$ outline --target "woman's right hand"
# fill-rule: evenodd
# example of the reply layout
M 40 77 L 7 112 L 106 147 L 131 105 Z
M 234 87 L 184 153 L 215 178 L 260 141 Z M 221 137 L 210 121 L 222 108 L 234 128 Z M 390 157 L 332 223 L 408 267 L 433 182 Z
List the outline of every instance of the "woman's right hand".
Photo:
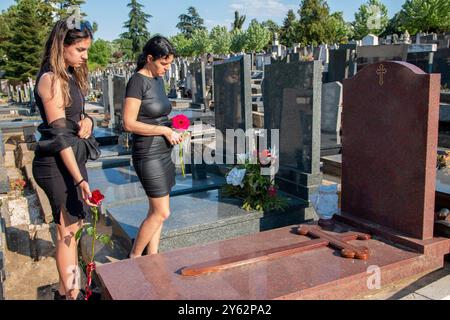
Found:
M 176 145 L 180 144 L 183 140 L 183 136 L 170 128 L 167 127 L 167 129 L 164 135 L 166 138 L 171 144 L 172 145 Z
M 86 181 L 84 181 L 79 185 L 80 191 L 81 189 L 83 199 L 88 206 L 92 207 L 96 207 L 96 205 L 89 201 L 89 197 L 90 199 L 92 196 L 89 185 Z

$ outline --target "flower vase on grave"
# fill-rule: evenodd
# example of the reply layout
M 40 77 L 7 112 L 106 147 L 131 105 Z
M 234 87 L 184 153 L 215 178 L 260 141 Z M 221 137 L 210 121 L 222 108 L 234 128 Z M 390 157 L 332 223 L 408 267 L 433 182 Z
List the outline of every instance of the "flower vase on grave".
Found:
M 325 228 L 334 226 L 335 223 L 332 217 L 339 212 L 339 203 L 338 186 L 335 184 L 332 185 L 321 185 L 317 193 L 312 196 L 312 204 L 315 210 L 319 217 L 319 225 Z

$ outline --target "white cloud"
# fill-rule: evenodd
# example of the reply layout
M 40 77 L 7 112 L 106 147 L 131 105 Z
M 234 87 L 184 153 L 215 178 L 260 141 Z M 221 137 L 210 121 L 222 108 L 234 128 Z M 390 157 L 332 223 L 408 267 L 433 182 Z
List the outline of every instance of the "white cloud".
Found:
M 297 9 L 297 5 L 288 5 L 283 3 L 279 0 L 234 0 L 230 7 L 233 12 L 237 10 L 242 14 L 243 14 L 258 18 L 278 18 L 285 17 L 289 9 Z

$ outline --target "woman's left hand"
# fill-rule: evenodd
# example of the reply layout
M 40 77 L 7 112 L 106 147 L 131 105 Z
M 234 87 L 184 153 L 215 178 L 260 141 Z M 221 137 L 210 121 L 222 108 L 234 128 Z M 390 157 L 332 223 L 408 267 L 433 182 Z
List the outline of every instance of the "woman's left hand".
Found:
M 78 133 L 78 136 L 82 139 L 87 139 L 92 135 L 92 131 L 93 125 L 92 121 L 90 118 L 86 117 L 86 118 L 78 122 L 80 129 Z

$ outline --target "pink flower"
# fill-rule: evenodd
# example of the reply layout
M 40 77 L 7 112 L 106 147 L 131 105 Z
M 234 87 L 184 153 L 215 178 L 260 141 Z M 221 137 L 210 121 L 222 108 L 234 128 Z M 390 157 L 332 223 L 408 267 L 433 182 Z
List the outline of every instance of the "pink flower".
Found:
M 267 165 L 271 163 L 271 159 L 272 155 L 270 151 L 270 150 L 265 149 L 267 150 L 264 150 L 259 154 L 260 162 L 263 165 Z
M 178 115 L 173 118 L 172 119 L 172 125 L 174 129 L 181 130 L 183 131 L 188 129 L 190 126 L 190 122 L 189 118 L 184 115 L 180 114 L 181 115 Z

